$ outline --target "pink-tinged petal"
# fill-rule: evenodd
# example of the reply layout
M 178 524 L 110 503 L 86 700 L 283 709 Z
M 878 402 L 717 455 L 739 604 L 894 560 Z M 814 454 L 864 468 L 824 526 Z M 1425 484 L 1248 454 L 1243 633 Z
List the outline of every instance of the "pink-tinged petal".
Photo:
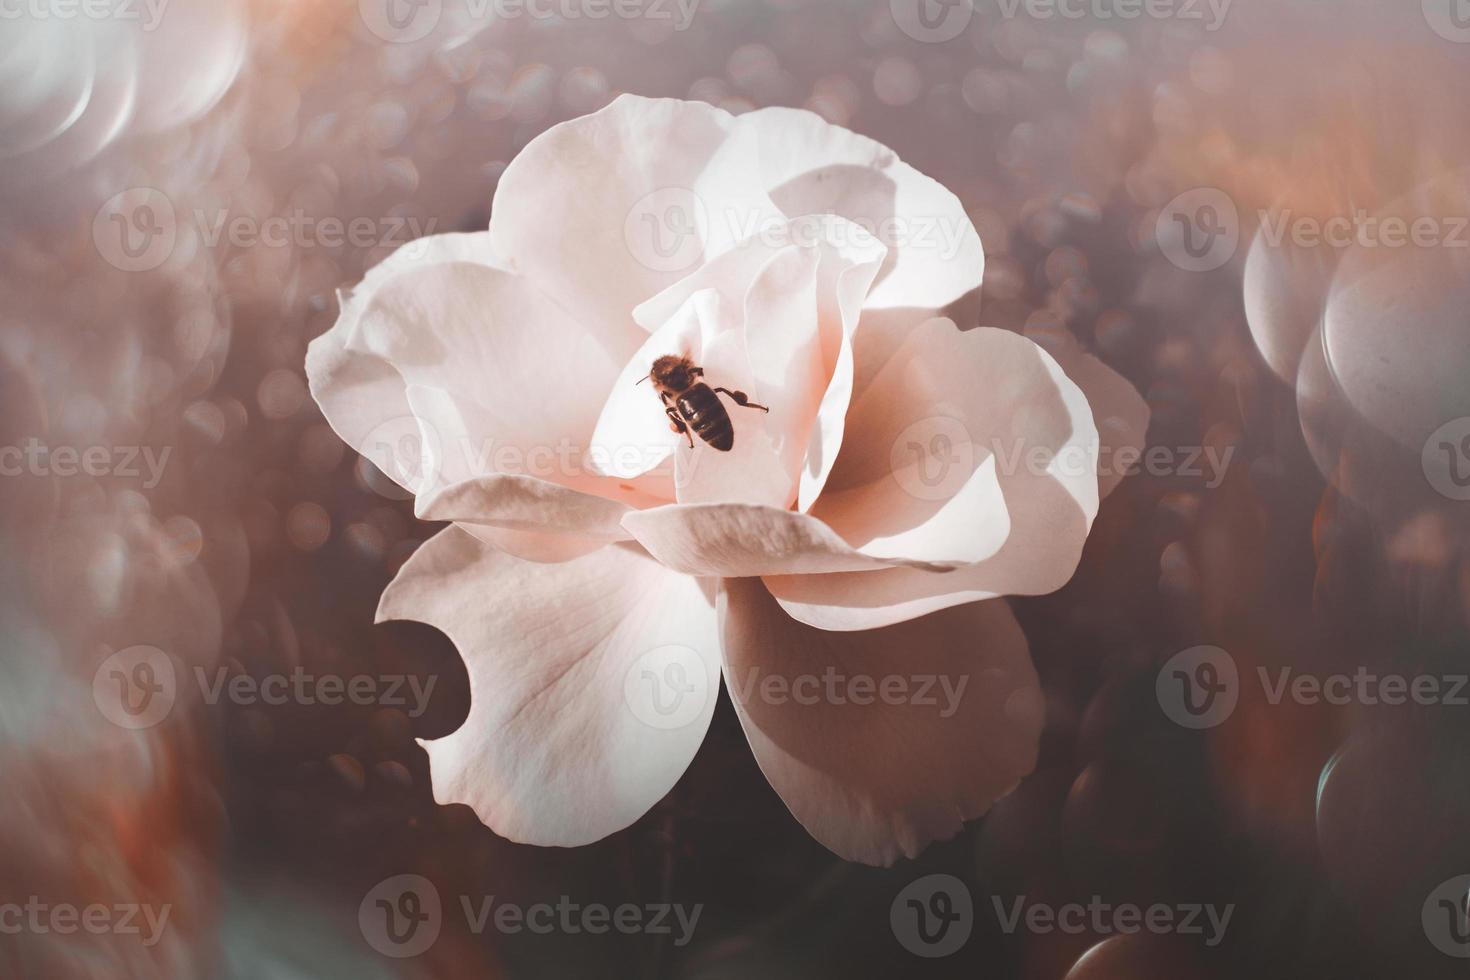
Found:
M 799 483 L 797 508 L 806 512 L 821 493 L 838 456 L 844 437 L 847 414 L 854 388 L 854 354 L 853 337 L 860 321 L 862 306 L 889 250 L 876 239 L 852 236 L 852 244 L 841 252 L 824 254 L 819 276 L 818 296 L 821 303 L 823 360 L 828 379 L 807 444 Z
M 340 313 L 333 327 L 308 344 L 306 367 L 311 393 L 331 426 L 344 441 L 360 451 L 374 433 L 409 415 L 402 377 L 390 362 L 370 352 L 350 347 L 349 342 L 357 332 L 359 320 L 374 292 L 395 275 L 411 268 L 451 262 L 470 262 L 493 267 L 496 263 L 487 232 L 471 234 L 450 234 L 426 237 L 404 245 L 367 272 L 361 284 L 338 293 Z
M 941 574 L 913 565 L 870 572 L 768 576 L 766 585 L 791 616 L 826 630 L 863 630 L 889 625 L 957 605 L 1004 595 L 1043 594 L 1063 586 L 1075 570 L 1099 503 L 1097 471 L 1099 439 L 1085 395 L 1046 351 L 1020 335 L 991 328 L 960 332 L 948 320 L 934 319 L 913 330 L 854 401 L 842 456 L 812 512 L 848 541 L 876 552 L 864 536 L 879 528 L 885 537 L 900 540 L 909 558 L 942 563 L 987 551 L 996 543 L 998 523 L 1008 517 L 1009 531 L 992 554 Z
M 498 474 L 456 483 L 430 495 L 420 495 L 415 502 L 415 515 L 424 520 L 450 521 L 484 541 L 527 560 L 556 562 L 586 554 L 602 546 L 631 537 L 618 522 L 629 506 L 602 497 L 581 493 L 532 477 Z
M 789 433 L 783 424 L 794 414 L 780 402 L 781 390 L 769 391 L 755 381 L 746 350 L 747 295 L 759 291 L 755 285 L 727 282 L 720 273 L 730 272 L 737 263 L 717 261 L 689 278 L 705 285 L 689 293 L 667 322 L 651 334 L 621 373 L 601 413 L 594 439 L 599 463 L 625 479 L 645 473 L 671 453 L 675 461 L 673 489 L 679 502 L 729 501 L 784 506 L 793 498 L 795 483 L 795 453 L 790 453 L 790 466 L 780 452 Z M 675 434 L 666 407 L 652 381 L 639 384 L 657 357 L 665 355 L 685 356 L 704 370 L 707 385 L 745 392 L 751 402 L 769 405 L 771 412 L 739 406 L 728 393 L 714 393 L 720 405 L 729 415 L 735 439 L 729 451 L 717 451 L 695 433 Z M 765 264 L 765 268 L 802 256 L 796 249 L 777 251 Z M 757 284 L 765 279 L 764 273 L 757 271 Z
M 788 505 L 794 484 L 810 499 L 819 492 L 839 445 L 851 384 L 851 341 L 865 293 L 885 254 L 885 248 L 863 229 L 837 216 L 815 215 L 769 226 L 635 309 L 635 319 L 654 334 L 619 380 L 622 387 L 641 377 L 654 357 L 666 353 L 687 353 L 705 368 L 708 384 L 742 392 L 772 410 L 761 418 L 728 399 L 722 401 L 736 429 L 735 451 L 721 455 L 697 446 L 683 456 L 678 488 L 680 502 L 729 501 Z M 680 325 L 696 298 L 707 298 L 700 311 L 703 328 L 697 331 Z M 632 394 L 616 391 L 612 398 L 647 418 L 647 414 Z M 779 474 L 771 468 L 767 443 L 779 458 Z M 660 335 L 679 335 L 682 346 Z M 609 421 L 611 401 L 602 418 Z
M 823 845 L 848 860 L 886 866 L 901 856 L 914 857 L 930 842 L 951 837 L 1017 784 L 1034 767 L 1044 716 L 1043 700 L 1024 636 L 1004 601 L 974 603 L 858 635 L 824 632 L 790 620 L 757 580 L 743 579 L 723 582 L 719 607 L 725 677 L 738 715 L 762 771 L 799 822 Z
M 983 275 L 984 257 L 980 239 L 959 200 L 942 185 L 900 161 L 893 151 L 870 139 L 831 124 L 809 111 L 775 107 L 747 113 L 739 117 L 740 137 L 757 143 L 762 179 L 773 201 L 790 217 L 823 212 L 836 214 L 862 225 L 889 247 L 888 258 L 866 304 L 871 309 L 905 308 L 935 312 L 979 287 Z
M 648 377 L 652 364 L 660 356 L 674 354 L 700 358 L 707 335 L 711 338 L 718 322 L 718 297 L 711 290 L 691 293 L 662 326 L 650 333 L 634 355 L 624 365 L 607 394 L 591 439 L 593 466 L 600 471 L 622 479 L 633 479 L 658 468 L 670 457 L 681 438 L 674 433 L 658 391 Z
M 414 619 L 446 632 L 466 660 L 473 702 L 466 723 L 450 736 L 427 742 L 435 800 L 468 804 L 494 831 L 515 842 L 579 847 L 628 826 L 665 795 L 687 768 L 707 729 L 718 694 L 718 626 L 711 600 L 697 581 L 668 571 L 635 549 L 617 545 L 561 564 L 526 563 L 488 547 L 463 530 L 452 526 L 426 543 L 409 559 L 381 598 L 377 620 Z
M 468 263 L 450 263 L 400 272 L 376 290 L 362 314 L 350 346 L 391 362 L 407 384 L 446 391 L 461 401 L 480 407 L 502 427 L 499 431 L 473 434 L 480 438 L 512 442 L 524 448 L 557 445 L 564 441 L 583 446 L 592 432 L 602 398 L 625 358 L 523 279 L 506 272 Z
M 634 307 L 729 247 L 763 221 L 779 214 L 761 187 L 752 144 L 729 140 L 735 117 L 704 103 L 623 95 L 598 112 L 562 123 L 541 133 L 514 158 L 499 181 L 492 208 L 491 233 L 496 250 L 582 319 L 606 324 L 606 329 L 637 330 L 629 315 Z
M 738 577 L 768 575 L 799 575 L 886 568 L 908 563 L 906 559 L 870 556 L 854 548 L 821 521 L 809 515 L 768 506 L 740 504 L 678 504 L 627 512 L 621 523 L 645 549 L 667 567 L 691 575 L 711 577 Z M 946 566 L 936 563 L 919 563 L 920 567 L 938 570 Z
M 1104 498 L 1120 484 L 1133 462 L 1141 458 L 1145 446 L 1151 411 L 1141 393 L 1125 378 L 1094 355 L 1088 353 L 1069 331 L 1062 330 L 1029 336 L 1049 352 L 1084 393 L 1091 408 L 1100 438 L 1099 491 Z
M 650 492 L 657 487 L 650 480 L 612 481 L 588 469 L 589 459 L 570 443 L 526 447 L 514 440 L 476 439 L 475 433 L 508 431 L 508 427 L 473 403 L 456 398 L 443 390 L 410 385 L 407 390 L 408 403 L 418 426 L 418 466 L 423 476 L 418 483 L 414 514 L 424 520 L 452 520 L 482 540 L 522 558 L 535 561 L 560 561 L 589 552 L 610 542 L 630 538 L 617 521 L 632 506 L 652 506 L 664 502 Z

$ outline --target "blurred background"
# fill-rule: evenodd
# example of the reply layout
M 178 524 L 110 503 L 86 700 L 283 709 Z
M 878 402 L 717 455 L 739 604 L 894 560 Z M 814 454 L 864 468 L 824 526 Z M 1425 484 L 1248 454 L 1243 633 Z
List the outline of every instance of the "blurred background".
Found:
M 1036 979 L 1463 976 L 1470 950 L 1464 898 L 1470 889 L 1470 610 L 1470 255 L 1469 4 L 1453 0 L 532 0 L 0 0 L 0 978 L 883 977 L 921 975 Z M 469 706 L 464 668 L 452 644 L 427 625 L 370 625 L 380 590 L 434 526 L 415 521 L 402 492 L 332 434 L 306 392 L 304 346 L 336 318 L 336 293 L 401 244 L 427 233 L 483 228 L 505 163 L 549 124 L 596 109 L 622 91 L 704 100 L 729 109 L 797 105 L 882 141 L 961 197 L 987 248 L 983 304 L 962 317 L 1048 340 L 1069 331 L 1137 386 L 1153 408 L 1148 452 L 1102 509 L 1077 577 L 1056 595 L 1014 601 L 1047 693 L 1048 717 L 1038 770 L 959 837 L 887 870 L 844 864 L 807 837 L 762 778 L 724 694 L 707 741 L 677 788 L 634 827 L 582 850 L 525 848 L 497 838 L 466 807 L 434 805 L 420 739 L 456 729 Z M 699 906 L 693 933 L 480 930 L 458 910 L 460 896 L 504 902 Z M 1019 895 L 1056 910 L 1071 903 L 1231 909 L 1227 927 L 1124 929 L 1104 916 L 1070 932 L 1002 921 Z M 428 700 L 206 697 L 212 685 L 305 675 L 433 681 Z M 381 883 L 407 873 L 444 899 L 431 941 L 408 957 L 369 925 Z M 937 912 L 954 908 L 957 941 L 940 951 L 899 922 L 912 895 Z M 1283 676 L 1326 685 L 1281 695 Z

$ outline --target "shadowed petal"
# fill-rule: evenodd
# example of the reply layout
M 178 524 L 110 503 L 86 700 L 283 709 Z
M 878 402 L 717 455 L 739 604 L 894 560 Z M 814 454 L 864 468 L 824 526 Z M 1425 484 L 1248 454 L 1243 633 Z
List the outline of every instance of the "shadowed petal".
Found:
M 928 843 L 953 836 L 967 819 L 978 817 L 1034 767 L 1044 711 L 1042 697 L 1023 634 L 1004 601 L 974 603 L 885 628 L 854 634 L 824 632 L 790 620 L 756 579 L 725 581 L 719 601 L 725 677 L 738 715 L 761 769 L 793 814 L 820 843 L 846 859 L 881 865 L 918 854 Z

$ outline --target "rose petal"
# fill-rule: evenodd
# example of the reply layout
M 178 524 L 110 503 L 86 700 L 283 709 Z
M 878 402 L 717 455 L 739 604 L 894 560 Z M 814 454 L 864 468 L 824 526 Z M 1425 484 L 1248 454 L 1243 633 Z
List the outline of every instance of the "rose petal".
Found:
M 695 580 L 669 572 L 637 551 L 618 545 L 563 564 L 530 564 L 497 552 L 458 528 L 448 528 L 425 544 L 409 559 L 382 597 L 376 620 L 415 619 L 444 630 L 466 659 L 473 701 L 466 723 L 450 736 L 423 743 L 429 755 L 435 800 L 469 804 L 489 827 L 514 842 L 578 847 L 628 826 L 667 793 L 687 767 L 704 736 L 717 698 L 718 627 L 710 600 Z M 664 720 L 637 699 L 645 669 L 667 668 L 671 656 L 681 668 L 674 712 Z
M 845 859 L 886 866 L 901 856 L 914 857 L 931 841 L 949 838 L 1010 790 L 1034 767 L 1044 714 L 1042 697 L 1023 634 L 1003 601 L 968 604 L 898 625 L 857 634 L 827 633 L 789 619 L 757 580 L 741 579 L 724 582 L 718 604 L 726 678 L 736 710 L 761 769 L 798 821 L 823 845 Z M 901 677 L 906 696 L 896 694 Z
M 624 513 L 621 524 L 663 565 L 686 574 L 713 577 L 740 577 L 758 575 L 795 575 L 885 568 L 911 563 L 902 558 L 875 557 L 856 550 L 816 517 L 770 506 L 739 504 L 677 504 Z M 919 567 L 939 570 L 947 567 L 937 563 L 919 563 Z
M 624 366 L 614 381 L 601 410 L 591 442 L 594 464 L 602 472 L 627 480 L 652 471 L 670 457 L 683 437 L 675 434 L 657 390 L 648 378 L 649 370 L 659 356 L 674 354 L 701 360 L 706 337 L 712 338 L 718 323 L 718 297 L 711 289 L 690 294 L 664 325 L 652 332 Z
M 634 307 L 742 238 L 742 232 L 777 212 L 760 185 L 753 144 L 728 139 L 735 117 L 706 103 L 624 95 L 597 112 L 553 126 L 532 140 L 507 167 L 498 184 L 492 208 L 491 234 L 496 250 L 581 319 L 605 324 L 607 329 L 636 330 L 629 316 Z
M 1060 330 L 1030 337 L 1047 350 L 1084 393 L 1090 405 L 1100 438 L 1099 491 L 1104 498 L 1119 485 L 1134 461 L 1141 457 L 1146 441 L 1151 411 L 1143 396 L 1129 381 L 1098 358 L 1085 350 L 1070 331 Z
M 980 239 L 958 198 L 940 184 L 900 161 L 893 151 L 868 138 L 829 123 L 810 111 L 772 107 L 739 116 L 740 139 L 756 142 L 762 179 L 773 201 L 790 217 L 816 213 L 836 213 L 872 231 L 889 249 L 884 268 L 866 302 L 869 309 L 907 308 L 936 311 L 979 287 L 983 274 L 984 256 Z
M 410 268 L 450 262 L 472 262 L 493 267 L 496 263 L 487 232 L 430 236 L 404 245 L 382 262 L 368 270 L 361 284 L 338 294 L 340 314 L 332 328 L 309 343 L 305 361 L 311 394 L 337 435 L 360 452 L 366 437 L 385 423 L 409 415 L 402 378 L 390 363 L 371 353 L 350 348 L 348 343 L 357 331 L 358 322 L 373 293 L 396 274 Z
M 646 472 L 670 451 L 675 457 L 674 492 L 680 502 L 722 501 L 787 505 L 795 491 L 796 451 L 783 458 L 781 450 L 795 435 L 790 420 L 799 410 L 781 402 L 785 389 L 767 389 L 755 383 L 746 349 L 745 327 L 750 295 L 762 292 L 759 284 L 768 280 L 764 271 L 756 271 L 756 284 L 729 282 L 723 277 L 740 263 L 717 260 L 690 279 L 709 286 L 691 291 L 669 320 L 652 334 L 621 373 L 602 411 L 594 440 L 600 464 L 625 477 Z M 704 369 L 707 385 L 745 392 L 751 401 L 772 408 L 769 413 L 738 405 L 728 393 L 714 392 L 732 425 L 734 440 L 730 450 L 715 450 L 693 431 L 676 435 L 671 432 L 671 418 L 654 384 L 639 384 L 658 356 L 683 355 Z M 765 268 L 802 256 L 793 249 L 774 253 Z M 794 330 L 815 331 L 814 314 L 805 323 L 782 320 Z M 800 290 L 794 290 L 799 308 Z M 767 312 L 758 303 L 756 313 Z
M 612 382 L 626 357 L 516 275 L 478 265 L 451 263 L 403 271 L 382 285 L 371 297 L 349 346 L 391 362 L 408 384 L 441 389 L 484 410 L 499 426 L 497 431 L 474 434 L 528 448 L 569 442 L 581 447 L 593 429 L 602 394 Z
M 863 297 L 885 254 L 884 246 L 859 227 L 837 216 L 818 215 L 770 226 L 635 309 L 634 318 L 646 328 L 687 338 L 695 331 L 678 327 L 678 318 L 696 296 L 714 292 L 720 301 L 704 305 L 699 340 L 682 339 L 683 347 L 655 335 L 625 371 L 619 385 L 626 388 L 659 354 L 679 352 L 692 355 L 705 369 L 708 384 L 744 392 L 771 409 L 762 419 L 728 399 L 722 400 L 736 429 L 735 449 L 722 455 L 696 447 L 681 457 L 680 502 L 732 500 L 786 506 L 792 489 L 770 471 L 762 429 L 779 456 L 781 468 L 810 500 L 818 493 L 841 441 L 844 417 L 851 388 L 851 342 Z M 632 395 L 615 391 L 619 411 L 640 411 L 642 424 L 648 424 L 646 408 L 630 406 Z M 619 425 L 625 440 L 633 425 Z M 741 338 L 726 336 L 739 325 Z M 601 421 L 610 421 L 611 402 Z M 687 451 L 688 439 L 676 439 Z
M 966 540 L 977 554 L 990 546 L 999 511 L 995 496 L 969 484 L 987 474 L 978 464 L 992 457 L 1010 532 L 991 556 L 938 575 L 916 564 L 871 572 L 768 576 L 766 584 L 788 613 L 804 623 L 830 630 L 862 630 L 888 625 L 954 605 L 1004 595 L 1040 594 L 1058 589 L 1073 575 L 1098 505 L 1098 437 L 1086 397 L 1048 353 L 1022 336 L 999 330 L 956 331 L 951 322 L 935 318 L 914 329 L 853 403 L 844 453 L 811 513 L 855 545 L 876 526 L 903 543 L 906 555 L 917 560 L 953 559 Z M 912 465 L 895 466 L 908 455 Z

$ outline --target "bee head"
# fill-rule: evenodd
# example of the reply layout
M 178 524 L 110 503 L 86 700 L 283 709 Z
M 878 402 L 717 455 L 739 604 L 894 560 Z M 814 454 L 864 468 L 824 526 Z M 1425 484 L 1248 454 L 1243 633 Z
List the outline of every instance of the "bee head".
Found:
M 675 355 L 665 355 L 655 359 L 648 376 L 658 389 L 676 393 L 684 391 L 695 383 L 695 369 L 689 358 Z

